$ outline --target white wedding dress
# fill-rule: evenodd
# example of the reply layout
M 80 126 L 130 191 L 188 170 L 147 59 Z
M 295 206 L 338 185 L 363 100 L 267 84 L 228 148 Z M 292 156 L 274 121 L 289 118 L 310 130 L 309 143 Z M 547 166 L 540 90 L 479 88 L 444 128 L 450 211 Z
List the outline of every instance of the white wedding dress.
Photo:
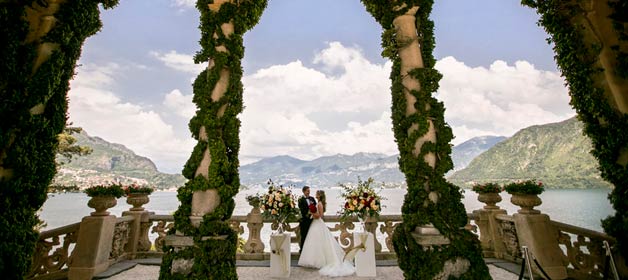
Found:
M 315 268 L 319 268 L 319 274 L 332 277 L 347 276 L 355 273 L 355 269 L 351 261 L 343 261 L 345 253 L 321 218 L 313 220 L 306 237 L 302 252 L 297 265 L 301 266 Z

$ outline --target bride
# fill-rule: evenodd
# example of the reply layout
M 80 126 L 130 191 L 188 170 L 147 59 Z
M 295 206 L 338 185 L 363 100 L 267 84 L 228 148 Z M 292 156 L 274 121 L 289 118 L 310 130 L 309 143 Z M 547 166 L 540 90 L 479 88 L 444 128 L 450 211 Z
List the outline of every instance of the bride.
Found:
M 345 276 L 353 274 L 356 270 L 350 261 L 343 261 L 344 256 L 344 252 L 340 245 L 333 236 L 324 222 L 322 218 L 326 207 L 325 191 L 319 190 L 316 193 L 316 199 L 320 202 L 316 204 L 316 212 L 312 214 L 314 219 L 310 227 L 306 237 L 302 252 L 299 259 L 298 264 L 305 267 L 319 268 L 319 274 L 326 276 Z

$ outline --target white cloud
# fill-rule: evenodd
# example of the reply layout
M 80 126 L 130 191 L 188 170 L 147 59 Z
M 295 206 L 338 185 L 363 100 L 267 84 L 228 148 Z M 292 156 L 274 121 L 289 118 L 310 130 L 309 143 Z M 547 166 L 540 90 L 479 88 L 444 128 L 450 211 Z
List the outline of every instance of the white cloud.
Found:
M 179 89 L 173 90 L 165 96 L 163 103 L 164 106 L 172 111 L 177 115 L 186 119 L 190 119 L 195 115 L 196 107 L 192 100 L 193 95 L 183 95 Z
M 191 138 L 180 135 L 176 135 L 172 126 L 164 121 L 159 113 L 145 108 L 139 105 L 126 102 L 109 90 L 115 79 L 114 72 L 110 71 L 111 66 L 100 67 L 92 65 L 87 65 L 76 69 L 77 75 L 71 83 L 71 89 L 69 93 L 69 111 L 70 119 L 77 126 L 83 127 L 90 135 L 101 137 L 108 141 L 125 145 L 139 155 L 146 156 L 153 160 L 162 171 L 176 173 L 180 172 L 185 161 L 189 156 L 194 144 Z M 117 70 L 116 74 L 123 74 Z
M 181 54 L 176 51 L 172 50 L 166 53 L 162 53 L 157 51 L 151 51 L 150 54 L 162 62 L 168 67 L 181 72 L 197 75 L 201 72 L 207 67 L 207 63 L 197 64 L 194 63 L 193 55 Z
M 525 61 L 518 61 L 512 66 L 508 65 L 502 61 L 496 61 L 487 68 L 483 67 L 472 68 L 450 56 L 437 61 L 436 67 L 443 75 L 437 96 L 446 106 L 446 120 L 452 128 L 456 137 L 455 144 L 465 141 L 472 137 L 484 135 L 497 135 L 510 136 L 521 129 L 533 125 L 561 121 L 567 119 L 575 114 L 569 105 L 569 98 L 563 80 L 558 73 L 535 69 L 533 65 Z
M 174 6 L 186 8 L 194 8 L 197 1 L 198 0 L 172 0 Z
M 315 67 L 307 67 L 299 60 L 262 69 L 243 78 L 245 111 L 239 116 L 242 121 L 240 158 L 242 165 L 263 157 L 285 154 L 305 159 L 340 153 L 374 152 L 388 154 L 397 154 L 390 116 L 391 103 L 389 74 L 392 63 L 376 64 L 369 62 L 358 48 L 345 46 L 336 42 L 332 42 L 312 58 Z M 446 119 L 456 135 L 455 145 L 472 137 L 486 135 L 510 135 L 527 126 L 563 120 L 575 114 L 568 104 L 569 97 L 562 78 L 556 72 L 540 71 L 526 61 L 518 61 L 512 66 L 498 60 L 488 67 L 470 67 L 452 57 L 446 57 L 437 62 L 436 66 L 443 75 L 436 97 L 446 105 Z M 70 116 L 76 125 L 84 127 L 87 132 L 110 141 L 123 144 L 140 154 L 152 158 L 163 171 L 178 172 L 189 156 L 194 142 L 187 132 L 176 131 L 162 116 L 172 113 L 184 119 L 190 119 L 196 110 L 191 94 L 185 95 L 177 88 L 164 95 L 162 103 L 167 112 L 156 112 L 147 105 L 131 104 L 112 92 L 116 75 L 126 75 L 129 70 L 114 63 L 99 67 L 88 65 L 77 69 L 78 74 L 72 85 L 70 96 Z M 192 56 L 172 51 L 166 54 L 152 53 L 164 64 L 175 70 L 195 74 L 202 68 L 192 63 Z
M 393 154 L 396 148 L 391 131 L 389 81 L 388 77 L 391 64 L 380 65 L 369 63 L 359 49 L 345 47 L 337 42 L 330 42 L 328 47 L 320 52 L 313 61 L 322 71 L 304 66 L 300 60 L 283 65 L 275 65 L 258 71 L 251 75 L 244 77 L 243 82 L 245 86 L 244 98 L 245 108 L 242 118 L 241 156 L 244 164 L 250 158 L 287 154 L 304 159 L 339 153 L 350 154 L 358 152 L 375 152 Z M 311 115 L 320 113 L 341 112 L 357 113 L 355 117 L 343 120 L 345 129 L 337 132 L 330 127 L 337 126 L 338 119 L 324 120 L 314 120 Z M 336 76 L 327 72 L 337 72 Z

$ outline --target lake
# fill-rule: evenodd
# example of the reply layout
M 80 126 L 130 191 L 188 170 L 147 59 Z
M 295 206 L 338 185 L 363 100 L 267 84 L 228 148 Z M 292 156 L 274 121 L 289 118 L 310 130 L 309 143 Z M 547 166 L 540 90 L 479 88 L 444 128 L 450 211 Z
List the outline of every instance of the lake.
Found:
M 614 213 L 607 196 L 610 190 L 606 189 L 549 189 L 539 196 L 543 202 L 537 209 L 548 215 L 553 220 L 602 232 L 600 220 Z M 89 199 L 84 193 L 51 194 L 43 206 L 40 216 L 47 224 L 46 230 L 73 223 L 80 222 L 83 217 L 94 211 L 86 205 Z M 175 192 L 159 191 L 150 195 L 150 202 L 144 206 L 148 210 L 160 214 L 173 214 L 179 205 Z M 406 189 L 384 189 L 379 193 L 386 198 L 383 202 L 382 214 L 400 214 Z M 245 200 L 246 195 L 264 192 L 265 189 L 242 190 L 236 197 L 236 207 L 233 215 L 246 215 L 252 208 Z M 340 194 L 342 190 L 338 188 L 325 189 L 328 201 L 327 214 L 333 215 L 342 205 Z M 468 213 L 480 208 L 484 205 L 477 200 L 477 194 L 469 190 L 465 190 L 463 202 Z M 510 195 L 502 192 L 503 201 L 496 205 L 507 210 L 509 215 L 515 213 L 518 208 L 510 203 Z M 120 216 L 122 212 L 127 210 L 131 206 L 126 204 L 125 198 L 120 198 L 117 206 L 109 210 L 113 214 Z M 300 195 L 300 188 L 293 191 Z

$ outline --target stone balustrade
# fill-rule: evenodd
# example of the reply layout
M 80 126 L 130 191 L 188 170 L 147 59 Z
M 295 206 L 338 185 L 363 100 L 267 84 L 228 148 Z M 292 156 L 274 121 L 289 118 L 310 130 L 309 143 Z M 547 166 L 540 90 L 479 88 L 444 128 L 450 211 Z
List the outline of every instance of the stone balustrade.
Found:
M 39 279 L 43 278 L 52 279 L 62 279 L 67 277 L 69 266 L 69 260 L 73 249 L 76 242 L 81 223 L 76 223 L 46 231 L 40 233 L 39 239 L 36 245 L 30 270 L 25 279 Z
M 130 210 L 123 213 L 122 217 L 95 215 L 85 216 L 81 222 L 42 232 L 36 247 L 30 271 L 25 279 L 89 279 L 110 266 L 123 260 L 152 257 L 161 257 L 166 235 L 174 226 L 173 215 L 156 215 L 135 204 Z M 521 263 L 521 246 L 527 246 L 531 254 L 552 279 L 602 279 L 606 266 L 603 241 L 614 244 L 615 240 L 606 234 L 550 220 L 548 216 L 530 208 L 511 215 L 491 202 L 481 209 L 468 213 L 469 222 L 465 228 L 475 233 L 482 246 L 484 257 L 503 259 Z M 237 255 L 238 260 L 269 259 L 269 234 L 278 228 L 277 221 L 262 218 L 259 208 L 253 208 L 248 215 L 231 216 L 230 225 L 242 238 Z M 375 236 L 375 251 L 378 259 L 396 258 L 392 244 L 392 235 L 396 226 L 401 222 L 401 215 L 381 215 L 377 218 L 371 217 L 365 221 L 364 228 Z M 357 218 L 341 220 L 339 216 L 325 216 L 325 222 L 346 252 L 354 246 L 352 235 L 356 230 Z M 283 224 L 284 231 L 291 234 L 292 252 L 293 258 L 298 257 L 299 227 L 295 220 Z M 620 275 L 627 275 L 626 268 L 620 265 Z M 540 274 L 538 267 L 533 264 L 533 269 Z

